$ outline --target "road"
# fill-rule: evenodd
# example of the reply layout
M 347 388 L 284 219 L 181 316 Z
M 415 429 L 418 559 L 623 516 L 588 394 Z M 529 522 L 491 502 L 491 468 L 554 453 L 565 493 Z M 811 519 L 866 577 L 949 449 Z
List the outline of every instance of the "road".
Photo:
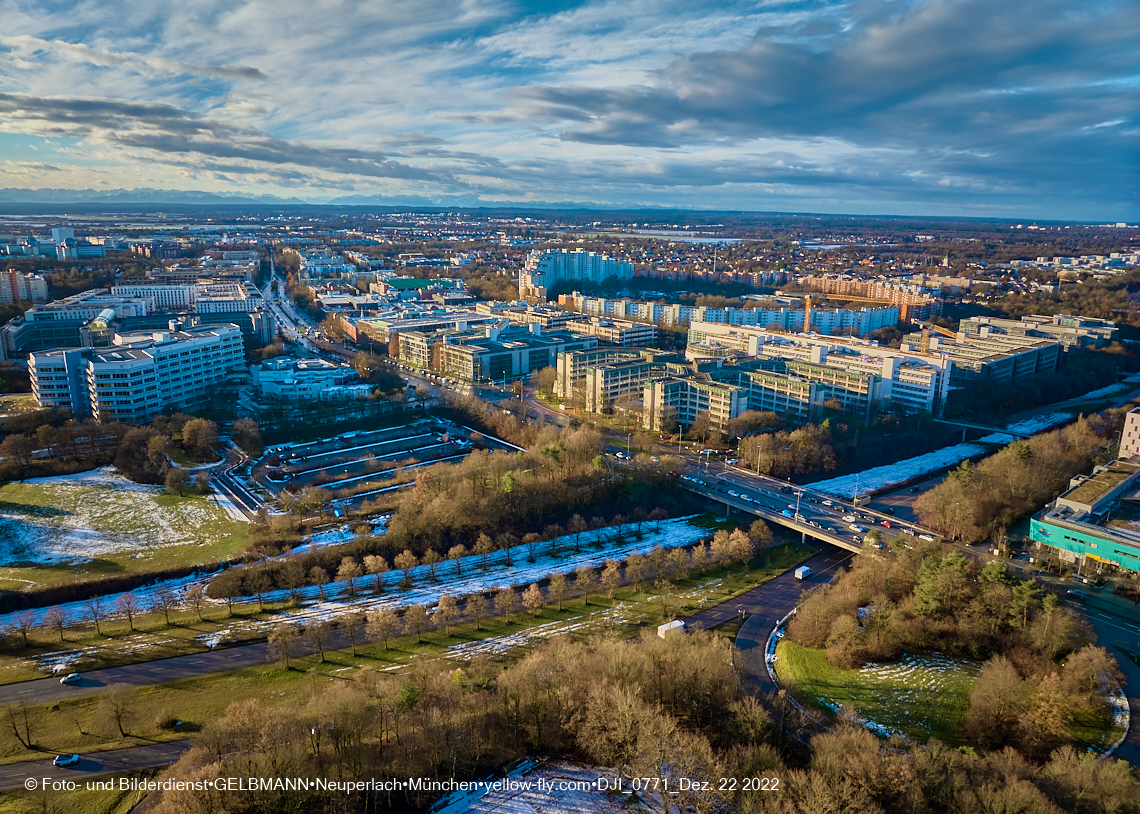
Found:
M 52 758 L 4 765 L 0 766 L 0 790 L 20 788 L 27 788 L 25 781 L 33 778 L 41 789 L 44 780 L 54 781 L 67 780 L 81 783 L 86 779 L 100 775 L 146 769 L 169 764 L 190 747 L 190 741 L 182 740 L 81 755 L 79 763 L 64 767 L 57 767 L 52 764 Z

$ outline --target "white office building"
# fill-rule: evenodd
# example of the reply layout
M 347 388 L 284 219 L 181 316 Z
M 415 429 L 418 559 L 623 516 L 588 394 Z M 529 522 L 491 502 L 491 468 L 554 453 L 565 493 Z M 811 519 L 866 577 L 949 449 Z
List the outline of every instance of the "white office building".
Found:
M 334 398 L 334 393 L 358 382 L 358 373 L 350 365 L 336 364 L 320 359 L 298 359 L 290 357 L 276 357 L 251 368 L 252 380 L 261 397 L 288 400 L 318 400 Z M 372 388 L 365 387 L 363 396 Z
M 97 420 L 143 424 L 167 409 L 187 410 L 209 402 L 221 384 L 232 374 L 245 370 L 241 330 L 233 324 L 190 329 L 117 336 L 112 347 L 63 349 L 31 353 L 28 360 L 33 393 L 41 407 L 65 407 L 79 418 L 93 417 Z

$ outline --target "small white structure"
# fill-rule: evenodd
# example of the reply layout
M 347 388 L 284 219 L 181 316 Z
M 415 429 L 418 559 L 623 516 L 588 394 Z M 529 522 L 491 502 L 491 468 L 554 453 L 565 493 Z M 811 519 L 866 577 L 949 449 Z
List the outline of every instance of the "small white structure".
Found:
M 359 381 L 356 371 L 348 365 L 336 364 L 320 359 L 298 359 L 283 356 L 264 361 L 251 369 L 253 382 L 262 397 L 304 400 L 318 400 L 331 398 L 333 393 L 347 385 L 351 385 Z M 356 398 L 362 395 L 354 391 L 350 397 Z
M 811 575 L 811 571 L 810 567 L 806 566 L 800 566 L 795 570 L 794 575 L 797 580 L 802 580 L 807 579 Z
M 670 632 L 674 631 L 682 633 L 686 631 L 686 625 L 684 621 L 680 620 L 675 620 L 658 626 L 658 636 L 664 639 Z

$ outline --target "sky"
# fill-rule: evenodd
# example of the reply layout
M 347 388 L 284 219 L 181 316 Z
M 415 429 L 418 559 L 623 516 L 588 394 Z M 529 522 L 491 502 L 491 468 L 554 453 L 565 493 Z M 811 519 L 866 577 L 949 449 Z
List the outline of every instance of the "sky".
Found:
M 1140 6 L 1133 0 L 884 0 L 765 2 L 674 0 L 511 2 L 504 0 L 96 0 L 0 0 L 0 188 L 180 189 L 326 200 L 340 196 L 424 197 L 447 201 L 563 203 L 769 211 L 998 217 L 1117 222 L 1140 219 Z

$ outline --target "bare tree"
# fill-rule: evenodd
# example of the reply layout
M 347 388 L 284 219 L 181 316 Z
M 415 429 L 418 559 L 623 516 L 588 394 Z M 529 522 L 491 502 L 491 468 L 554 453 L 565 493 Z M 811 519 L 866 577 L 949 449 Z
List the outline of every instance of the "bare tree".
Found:
M 134 632 L 133 619 L 140 611 L 140 607 L 138 599 L 133 592 L 128 591 L 120 595 L 116 603 L 116 610 L 126 615 L 130 630 Z
M 399 617 L 393 609 L 384 609 L 379 611 L 368 614 L 366 630 L 368 637 L 374 641 L 382 641 L 385 651 L 387 651 L 389 641 L 399 628 L 400 624 Z
M 454 562 L 456 575 L 461 575 L 462 558 L 468 555 L 468 551 L 465 546 L 461 544 L 457 544 L 449 549 L 446 557 Z
M 365 624 L 365 618 L 363 614 L 358 613 L 347 616 L 343 628 L 349 640 L 353 656 L 357 656 L 357 647 L 366 633 Z
M 427 610 L 423 605 L 415 604 L 405 607 L 404 618 L 404 627 L 407 632 L 414 632 L 417 637 L 417 643 L 422 642 L 422 634 L 429 621 Z
M 179 602 L 177 596 L 171 588 L 167 586 L 162 586 L 155 591 L 152 607 L 156 608 L 164 614 L 165 625 L 170 626 L 170 612 L 178 607 Z
M 506 586 L 499 589 L 495 594 L 495 608 L 504 615 L 506 623 L 509 625 L 511 620 L 511 614 L 516 606 L 517 598 L 517 594 L 512 586 Z
M 32 629 L 36 628 L 36 617 L 34 611 L 29 610 L 16 615 L 11 625 L 11 629 L 16 633 L 21 636 L 23 648 L 28 646 L 28 636 Z
M 377 555 L 366 555 L 364 558 L 364 565 L 365 569 L 374 579 L 375 591 L 376 595 L 382 594 L 384 589 L 383 582 L 383 576 L 389 569 L 389 565 L 387 561 L 383 556 Z
M 348 594 L 351 598 L 356 596 L 355 580 L 359 578 L 363 575 L 363 571 L 360 565 L 351 557 L 344 557 L 341 562 L 336 575 L 337 581 L 347 582 Z
M 563 600 L 567 587 L 567 580 L 565 574 L 560 572 L 556 572 L 549 577 L 549 593 L 555 597 L 557 601 L 559 611 L 563 610 Z
M 264 612 L 264 595 L 271 587 L 271 579 L 267 571 L 262 568 L 258 568 L 250 573 L 247 577 L 246 582 L 247 589 L 253 592 L 257 599 L 259 607 L 259 612 Z
M 419 563 L 418 559 L 410 549 L 406 549 L 394 558 L 394 563 L 395 567 L 403 572 L 402 586 L 406 589 L 411 587 L 411 572 Z
M 475 622 L 477 630 L 481 630 L 482 619 L 488 614 L 488 603 L 486 597 L 482 594 L 473 594 L 466 600 L 465 607 L 467 613 Z
M 440 596 L 438 603 L 436 614 L 443 621 L 445 629 L 445 635 L 450 638 L 450 625 L 454 621 L 458 614 L 458 604 L 454 596 L 446 594 Z
M 332 626 L 330 622 L 323 621 L 309 626 L 305 632 L 305 637 L 319 653 L 321 663 L 325 662 L 325 652 L 329 643 L 332 631 Z
M 310 581 L 318 587 L 319 597 L 322 602 L 325 598 L 324 587 L 330 580 L 327 570 L 319 566 L 315 566 L 310 570 L 309 575 Z
M 485 533 L 480 533 L 476 541 L 474 549 L 474 553 L 482 558 L 482 569 L 486 570 L 488 566 L 488 556 L 495 550 L 493 540 Z
M 575 572 L 575 588 L 583 594 L 585 604 L 589 606 L 589 595 L 596 585 L 594 569 L 589 566 L 584 565 L 577 568 Z
M 660 507 L 655 507 L 649 514 L 647 518 L 655 523 L 655 531 L 659 532 L 661 521 L 667 519 L 668 515 L 666 511 Z
M 422 559 L 422 563 L 428 566 L 431 576 L 432 581 L 436 581 L 437 577 L 437 569 L 439 564 L 443 559 L 435 549 L 429 547 L 425 552 Z
M 282 582 L 289 591 L 290 595 L 290 604 L 296 606 L 299 602 L 299 589 L 304 586 L 305 578 L 304 566 L 296 559 L 287 561 L 280 570 Z
M 200 585 L 192 585 L 186 590 L 185 597 L 186 602 L 194 608 L 199 622 L 203 621 L 202 607 L 206 602 L 205 588 Z
M 545 606 L 546 602 L 543 594 L 537 583 L 532 583 L 524 592 L 522 596 L 523 605 L 532 616 L 537 616 Z
M 617 589 L 621 583 L 621 572 L 619 563 L 616 560 L 610 559 L 606 563 L 601 575 L 601 582 L 612 604 L 614 604 L 615 594 Z
M 589 529 L 589 525 L 580 514 L 575 514 L 570 519 L 567 526 L 568 533 L 574 535 L 575 547 L 575 551 L 580 553 L 580 543 L 581 535 Z
M 43 619 L 42 624 L 46 629 L 53 630 L 58 634 L 61 643 L 64 642 L 64 631 L 68 621 L 68 615 L 66 611 L 59 606 L 53 606 L 46 611 Z
M 279 661 L 283 661 L 286 670 L 291 670 L 291 658 L 296 652 L 299 633 L 295 627 L 287 624 L 281 624 L 274 628 L 268 639 L 269 651 L 272 658 Z
M 133 705 L 134 697 L 131 688 L 124 684 L 116 684 L 101 696 L 98 710 L 105 721 L 114 724 L 120 737 L 125 737 L 129 728 L 130 721 L 133 716 Z

